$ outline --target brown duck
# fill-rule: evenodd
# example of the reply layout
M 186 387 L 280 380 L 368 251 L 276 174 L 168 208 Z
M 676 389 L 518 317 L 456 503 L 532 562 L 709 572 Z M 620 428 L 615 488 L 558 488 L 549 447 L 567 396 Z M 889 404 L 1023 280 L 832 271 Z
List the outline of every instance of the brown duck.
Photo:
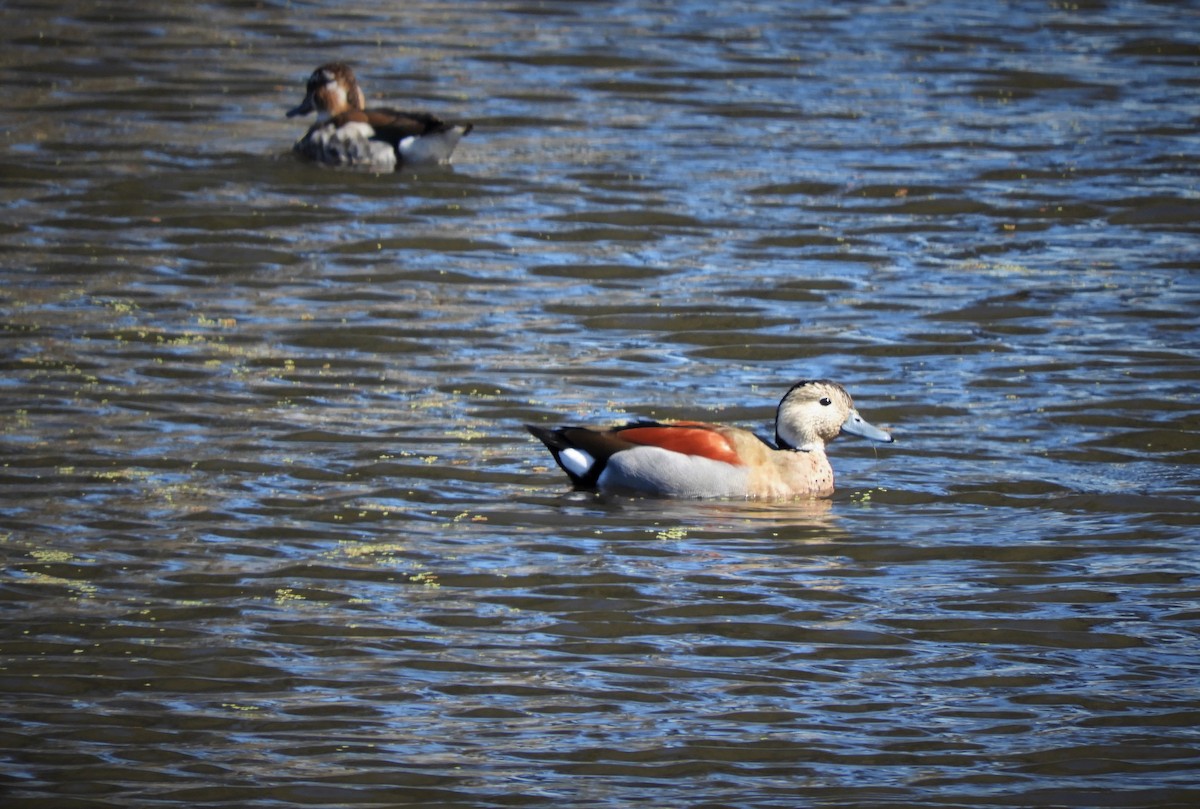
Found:
M 309 76 L 304 101 L 287 113 L 288 118 L 316 112 L 317 120 L 294 146 L 293 151 L 305 159 L 333 166 L 360 166 L 378 170 L 394 170 L 403 165 L 448 162 L 460 139 L 473 129 L 473 124 L 448 123 L 430 113 L 401 111 L 388 108 L 366 109 L 365 96 L 350 66 L 340 62 L 321 65 Z

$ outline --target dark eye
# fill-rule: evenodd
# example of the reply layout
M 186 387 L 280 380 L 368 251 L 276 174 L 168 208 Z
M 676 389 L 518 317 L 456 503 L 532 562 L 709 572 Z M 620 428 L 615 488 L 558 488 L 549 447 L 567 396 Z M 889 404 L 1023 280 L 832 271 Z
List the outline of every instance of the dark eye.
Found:
M 833 403 L 829 397 L 822 397 L 819 402 L 823 406 L 829 406 Z

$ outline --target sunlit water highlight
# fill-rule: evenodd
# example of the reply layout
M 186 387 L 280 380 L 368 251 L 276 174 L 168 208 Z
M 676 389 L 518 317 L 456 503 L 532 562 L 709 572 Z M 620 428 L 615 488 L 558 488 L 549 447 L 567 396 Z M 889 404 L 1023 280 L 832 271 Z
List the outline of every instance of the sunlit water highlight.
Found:
M 1197 87 L 1200 15 L 1185 3 L 1013 4 L 540 3 L 112 4 L 9 4 L 2 67 L 9 100 L 2 164 L 0 419 L 0 790 L 7 806 L 977 806 L 1182 807 L 1200 803 L 1198 481 Z M 761 504 L 642 501 L 574 493 L 522 423 L 658 416 L 728 421 L 768 433 L 778 397 L 801 377 L 834 377 L 898 444 L 834 443 L 838 491 L 829 502 Z M 287 151 L 304 126 L 283 117 L 317 63 L 353 61 L 372 101 L 424 108 L 477 123 L 450 167 L 380 176 L 299 165 Z

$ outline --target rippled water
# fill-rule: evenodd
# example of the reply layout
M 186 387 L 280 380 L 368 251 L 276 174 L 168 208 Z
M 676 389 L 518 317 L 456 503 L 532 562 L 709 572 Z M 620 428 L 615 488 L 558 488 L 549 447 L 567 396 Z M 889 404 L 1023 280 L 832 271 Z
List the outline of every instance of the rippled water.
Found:
M 1200 403 L 1200 187 L 1200 11 L 1185 3 L 791 3 L 390 2 L 145 4 L 21 2 L 5 6 L 0 331 L 0 792 L 7 807 L 252 806 L 1193 806 L 1200 802 Z M 865 416 L 899 436 L 895 446 L 839 441 L 831 452 L 840 490 L 829 502 L 771 504 L 664 502 L 576 494 L 521 423 L 654 416 L 722 420 L 768 432 L 778 398 L 795 379 L 821 376 L 845 383 Z M 287 151 L 304 126 L 283 118 L 319 62 L 351 60 L 373 102 L 426 108 L 477 123 L 450 166 L 381 176 L 298 165 Z

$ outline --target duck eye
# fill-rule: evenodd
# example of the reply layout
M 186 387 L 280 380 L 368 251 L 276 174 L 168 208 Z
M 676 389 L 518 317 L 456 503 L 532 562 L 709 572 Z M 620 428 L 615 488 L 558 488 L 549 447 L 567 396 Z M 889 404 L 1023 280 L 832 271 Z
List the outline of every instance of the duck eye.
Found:
M 823 406 L 829 406 L 833 403 L 829 397 L 822 397 L 819 402 Z

